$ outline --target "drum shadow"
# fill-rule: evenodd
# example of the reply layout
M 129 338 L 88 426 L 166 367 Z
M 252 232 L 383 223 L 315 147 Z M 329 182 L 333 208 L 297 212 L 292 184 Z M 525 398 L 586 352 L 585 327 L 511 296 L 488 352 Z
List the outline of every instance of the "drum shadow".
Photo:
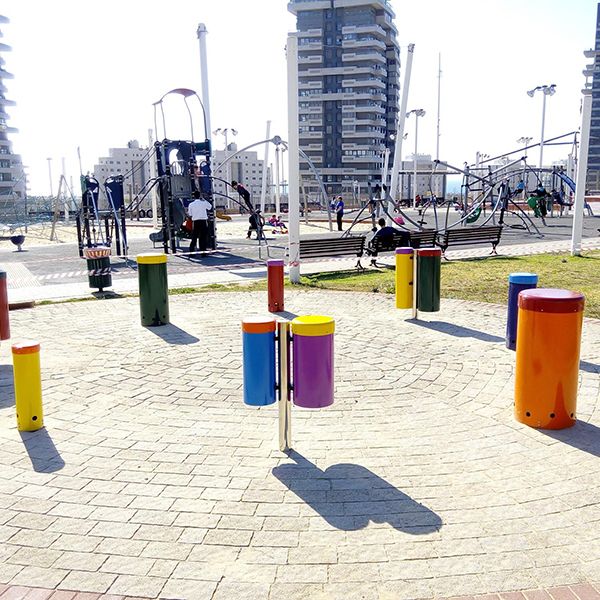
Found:
M 187 333 L 187 332 L 172 324 L 167 324 L 165 325 L 145 327 L 145 329 L 151 332 L 169 344 L 176 345 L 190 345 L 199 342 L 199 338 Z
M 588 362 L 588 361 L 581 360 L 580 363 L 580 370 L 583 371 L 591 373 L 600 373 L 600 365 Z
M 10 407 L 15 405 L 14 386 L 13 369 L 13 365 L 0 365 L 0 409 Z
M 593 455 L 600 458 L 600 427 L 587 422 L 578 420 L 573 426 L 562 430 L 557 430 L 539 429 L 543 434 L 556 440 Z
M 312 508 L 328 523 L 334 528 L 346 531 L 364 529 L 371 521 L 375 523 L 387 523 L 397 530 L 416 535 L 428 534 L 440 530 L 443 521 L 437 514 L 408 496 L 389 483 L 361 465 L 348 463 L 341 463 L 328 467 L 324 472 L 296 451 L 290 451 L 288 455 L 294 462 L 274 467 L 271 473 L 291 491 Z
M 46 428 L 42 428 L 32 432 L 19 432 L 24 445 L 30 459 L 35 472 L 53 473 L 60 470 L 66 465 Z
M 418 319 L 408 319 L 407 322 L 429 329 L 457 337 L 462 338 L 471 337 L 486 342 L 495 343 L 504 342 L 506 339 L 477 330 L 445 322 L 437 321 L 422 321 Z
M 284 311 L 279 311 L 272 313 L 272 314 L 285 320 L 291 321 L 295 318 L 299 316 L 298 315 L 289 311 L 283 310 Z

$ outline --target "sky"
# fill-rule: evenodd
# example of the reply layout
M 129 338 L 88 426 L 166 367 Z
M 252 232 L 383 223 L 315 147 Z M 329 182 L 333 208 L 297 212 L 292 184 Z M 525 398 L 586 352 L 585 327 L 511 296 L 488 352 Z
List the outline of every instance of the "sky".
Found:
M 63 156 L 68 177 L 76 181 L 80 171 L 77 154 L 79 146 L 83 173 L 91 171 L 99 156 L 108 156 L 108 147 L 122 147 L 134 138 L 147 146 L 149 129 L 154 128 L 153 103 L 172 88 L 185 87 L 201 92 L 197 23 L 206 23 L 211 126 L 238 130 L 235 140 L 239 148 L 265 139 L 267 120 L 271 120 L 271 134 L 288 140 L 285 48 L 287 33 L 296 27 L 285 0 L 105 0 L 96 3 L 89 0 L 3 0 L 1 12 L 12 21 L 2 27 L 3 42 L 13 47 L 5 56 L 5 68 L 15 76 L 7 82 L 7 97 L 18 102 L 10 111 L 9 125 L 20 130 L 11 136 L 14 148 L 28 168 L 29 194 L 46 195 L 50 190 L 48 158 L 52 158 L 53 186 L 56 192 Z M 528 97 L 526 91 L 539 85 L 556 84 L 556 94 L 547 100 L 546 139 L 579 129 L 581 92 L 586 61 L 582 51 L 594 46 L 597 0 L 419 0 L 392 0 L 401 49 L 401 85 L 408 44 L 416 44 L 407 109 L 424 108 L 427 114 L 419 121 L 418 152 L 435 155 L 436 143 L 438 54 L 442 62 L 440 132 L 440 159 L 458 166 L 474 162 L 476 151 L 493 156 L 519 148 L 516 140 L 526 135 L 540 141 L 542 96 Z M 183 103 L 173 96 L 164 105 L 169 138 L 190 139 L 189 126 Z M 544 149 L 545 163 L 567 157 L 568 145 Z M 414 146 L 414 121 L 408 120 L 403 155 L 413 154 Z M 202 138 L 202 119 L 199 107 L 194 113 L 195 139 Z M 224 148 L 224 136 L 212 136 L 215 149 Z

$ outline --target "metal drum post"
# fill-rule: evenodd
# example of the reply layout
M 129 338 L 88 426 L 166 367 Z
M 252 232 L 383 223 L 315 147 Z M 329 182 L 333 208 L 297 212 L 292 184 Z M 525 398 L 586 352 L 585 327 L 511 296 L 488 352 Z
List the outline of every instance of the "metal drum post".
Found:
M 284 261 L 281 259 L 269 259 L 267 263 L 268 300 L 268 308 L 269 312 L 280 312 L 284 310 Z
M 0 270 L 0 340 L 6 340 L 10 339 L 10 329 L 9 308 L 9 304 L 7 290 L 7 275 L 5 271 Z
M 291 412 L 290 391 L 290 338 L 289 334 L 290 330 L 290 322 L 281 320 L 278 324 L 279 366 L 279 447 L 282 452 L 286 452 L 291 450 L 292 440 Z
M 441 249 L 421 249 L 417 250 L 417 278 L 418 282 L 417 301 L 417 309 L 423 312 L 436 312 L 440 310 L 440 298 L 441 256 Z

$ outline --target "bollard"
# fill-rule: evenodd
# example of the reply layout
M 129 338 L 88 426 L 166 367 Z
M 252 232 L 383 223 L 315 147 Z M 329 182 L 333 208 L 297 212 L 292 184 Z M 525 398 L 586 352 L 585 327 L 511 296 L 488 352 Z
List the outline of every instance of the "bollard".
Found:
M 295 405 L 306 408 L 319 408 L 330 406 L 334 400 L 334 337 L 335 323 L 333 318 L 326 316 L 302 316 L 294 318 L 292 322 L 293 344 L 293 401 Z
M 518 315 L 518 297 L 520 292 L 529 289 L 536 288 L 538 281 L 538 275 L 530 273 L 513 273 L 509 275 L 509 287 L 507 316 L 506 337 L 505 339 L 506 347 L 514 351 L 516 346 Z
M 440 310 L 441 265 L 441 257 L 442 253 L 440 249 L 417 249 L 417 309 L 423 312 L 436 312 Z
M 518 299 L 519 313 L 517 331 L 515 383 L 515 419 L 534 428 L 561 429 L 569 427 L 575 423 L 580 349 L 584 302 L 583 294 L 566 290 L 541 288 L 526 290 L 520 293 Z
M 253 406 L 266 406 L 276 402 L 276 379 L 275 334 L 276 324 L 274 319 L 269 317 L 243 318 L 242 325 L 243 369 L 243 395 L 245 404 Z
M 408 309 L 413 307 L 413 273 L 414 251 L 412 247 L 396 248 L 395 255 L 395 296 L 397 309 Z
M 160 326 L 169 324 L 169 315 L 167 269 L 167 255 L 160 253 L 137 254 L 139 292 L 140 302 L 141 324 L 146 327 L 153 326 Z
M 10 330 L 9 307 L 7 288 L 7 275 L 5 271 L 0 270 L 0 340 L 6 340 L 10 339 Z
M 84 256 L 87 262 L 88 276 L 89 287 L 97 289 L 101 292 L 107 287 L 112 286 L 112 280 L 110 258 L 111 247 L 86 247 L 84 250 Z
M 18 431 L 34 431 L 43 427 L 43 416 L 40 361 L 40 344 L 33 341 L 18 343 L 12 345 L 15 398 Z
M 284 310 L 284 260 L 280 259 L 272 259 L 267 261 L 268 302 L 268 308 L 269 312 L 280 312 Z

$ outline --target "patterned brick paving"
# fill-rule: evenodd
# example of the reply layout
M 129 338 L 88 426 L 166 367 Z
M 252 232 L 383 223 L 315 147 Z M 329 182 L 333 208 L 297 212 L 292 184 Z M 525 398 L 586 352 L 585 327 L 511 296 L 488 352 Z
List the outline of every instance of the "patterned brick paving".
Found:
M 413 323 L 386 295 L 296 291 L 287 295 L 286 308 L 293 313 L 332 314 L 336 319 L 336 403 L 322 411 L 294 410 L 294 453 L 287 456 L 277 451 L 276 406 L 254 409 L 243 406 L 239 323 L 242 316 L 266 310 L 265 293 L 203 294 L 171 297 L 171 326 L 152 331 L 140 328 L 137 298 L 46 306 L 11 313 L 13 338 L 36 337 L 42 345 L 45 430 L 20 435 L 16 432 L 9 344 L 0 347 L 0 585 L 7 586 L 0 598 L 73 600 L 75 592 L 48 592 L 52 590 L 78 590 L 77 600 L 124 597 L 199 600 L 249 599 L 256 600 L 402 600 L 456 596 L 502 598 L 596 598 L 600 566 L 600 321 L 585 321 L 576 427 L 560 432 L 542 432 L 517 424 L 512 417 L 514 354 L 504 347 L 505 311 L 499 306 L 444 300 L 442 310 Z

